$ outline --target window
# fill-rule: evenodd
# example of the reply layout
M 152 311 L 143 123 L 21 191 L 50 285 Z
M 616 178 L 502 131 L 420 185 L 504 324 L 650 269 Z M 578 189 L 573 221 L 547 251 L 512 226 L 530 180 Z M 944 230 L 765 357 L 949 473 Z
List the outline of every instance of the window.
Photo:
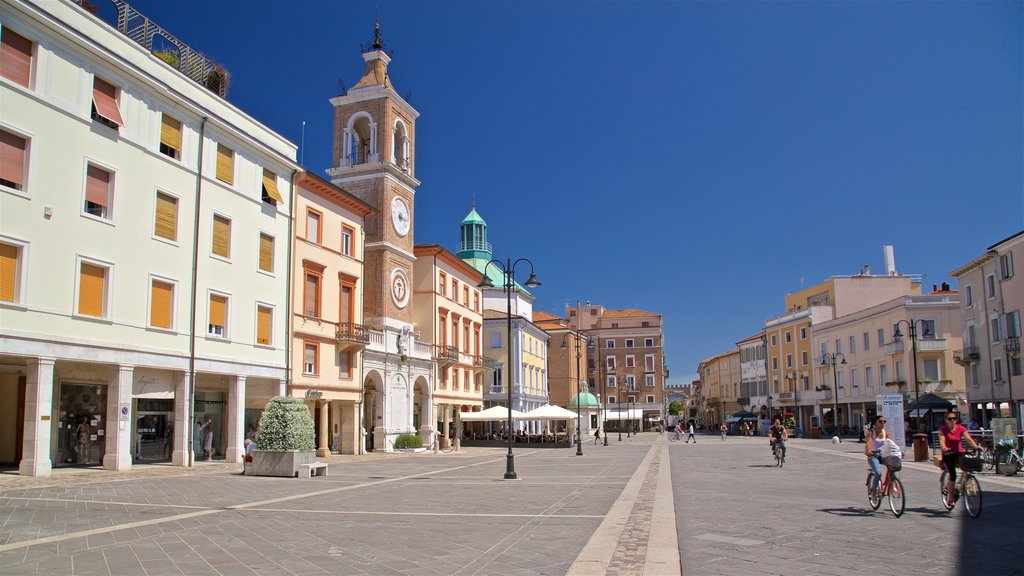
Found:
M 474 304 L 473 309 L 478 312 L 480 311 L 479 304 L 479 292 L 475 291 L 474 290 L 473 298 Z
M 895 361 L 895 377 L 896 381 L 900 382 L 904 381 L 903 372 L 903 361 Z
M 94 77 L 91 116 L 92 119 L 106 126 L 116 130 L 125 123 L 120 114 L 117 100 L 117 88 L 113 85 L 98 77 Z
M 211 293 L 209 297 L 209 306 L 208 335 L 223 338 L 227 338 L 226 323 L 228 311 L 228 297 L 225 295 Z
M 649 403 L 654 403 L 655 401 L 655 396 L 653 395 L 647 395 L 646 398 L 646 402 Z
M 654 354 L 646 354 L 644 358 L 645 360 L 645 370 L 652 372 L 654 371 Z
M 938 382 L 940 378 L 939 360 L 935 358 L 925 358 L 923 361 L 923 373 L 924 379 L 933 382 Z
M 654 338 L 645 338 L 645 347 L 654 347 Z
M 843 371 L 837 371 L 835 374 L 836 379 L 836 383 L 837 389 L 841 390 L 844 388 L 843 381 Z
M 447 295 L 447 275 L 443 272 L 439 272 L 439 293 L 442 297 Z
M 972 364 L 970 367 L 969 378 L 969 382 L 971 386 L 977 387 L 980 383 L 979 368 L 978 364 Z
M 619 324 L 615 322 L 613 322 L 611 326 L 613 328 L 619 328 Z
M 606 369 L 610 371 L 614 371 L 616 368 L 616 358 L 614 357 L 610 357 L 606 358 Z
M 0 242 L 0 301 L 16 303 L 21 301 L 21 284 L 23 260 L 23 247 L 18 245 Z
M 304 304 L 303 310 L 306 317 L 320 318 L 321 279 L 321 275 L 310 271 L 306 269 L 303 298 Z
M 1002 367 L 1002 358 L 994 358 L 993 361 L 993 381 L 997 382 L 1001 382 L 1003 380 Z
M 113 174 L 108 171 L 90 163 L 87 165 L 85 199 L 83 212 L 96 217 L 108 220 L 112 219 Z
M 4 130 L 0 130 L 0 185 L 20 191 L 24 190 L 25 186 L 26 164 L 28 144 L 28 140 Z M 3 29 L 5 34 L 7 29 Z
M 801 354 L 801 365 L 805 367 L 808 363 L 808 352 L 806 351 L 802 351 Z
M 456 302 L 458 298 L 458 283 L 457 279 L 453 278 L 451 280 L 451 299 Z
M 856 339 L 854 336 L 850 336 L 848 340 L 849 350 L 848 350 L 851 354 L 856 352 Z
M 107 316 L 108 302 L 109 302 L 108 293 L 110 282 L 110 268 L 99 264 L 81 261 L 79 268 L 79 276 L 78 313 L 79 315 L 103 318 Z
M 631 391 L 635 391 L 635 381 L 633 375 L 625 375 L 624 378 L 624 386 L 626 390 Z
M 632 339 L 626 339 L 624 343 L 625 348 L 630 348 L 634 347 L 634 340 Z
M 868 366 L 865 369 L 865 383 L 868 394 L 872 393 L 874 385 L 873 378 L 873 371 L 872 367 Z
M 649 374 L 645 375 L 645 386 L 648 387 L 654 387 L 655 385 L 655 376 L 652 374 Z
M 837 354 L 842 353 L 841 343 L 841 339 L 837 339 L 833 342 L 835 342 L 835 353 Z
M 850 377 L 851 389 L 856 389 L 859 387 L 858 372 L 856 368 L 850 368 Z
M 182 125 L 180 121 L 164 113 L 162 115 L 161 134 L 159 148 L 160 153 L 174 159 L 180 159 L 182 140 Z
M 821 342 L 820 345 L 820 354 L 823 360 L 824 360 L 824 358 L 827 353 L 827 342 Z
M 177 238 L 177 230 L 178 198 L 163 192 L 157 192 L 156 197 L 154 231 L 154 235 L 160 238 L 175 242 Z
M 218 214 L 214 214 L 213 219 L 212 244 L 212 254 L 226 259 L 230 257 L 231 220 L 224 216 Z
M 868 332 L 864 332 L 862 336 L 862 344 L 863 350 L 867 351 L 870 350 L 870 337 Z
M 305 241 L 321 245 L 321 232 L 320 228 L 321 218 L 321 214 L 316 211 L 307 209 L 306 228 L 306 234 Z
M 800 340 L 806 340 L 807 336 L 807 328 L 805 327 L 801 327 L 800 330 Z
M 885 342 L 884 332 L 884 328 L 879 328 L 877 331 L 877 341 L 878 347 L 880 347 L 884 346 Z
M 493 349 L 497 349 L 502 348 L 502 334 L 499 332 L 493 332 L 489 334 L 489 347 Z
M 464 284 L 463 287 L 463 305 L 467 307 L 469 306 L 469 290 L 468 286 Z
M 615 388 L 617 385 L 617 380 L 616 376 L 611 375 L 607 375 L 609 376 L 606 376 L 606 384 L 608 388 Z
M 1014 311 L 1006 314 L 1006 329 L 1007 337 L 1014 337 L 1019 338 L 1021 335 L 1020 310 Z
M 606 349 L 613 349 L 616 347 L 615 344 L 615 340 L 613 339 L 610 339 L 606 340 Z
M 986 279 L 986 298 L 991 299 L 995 297 L 996 288 L 995 279 L 995 275 L 988 275 Z
M 156 328 L 168 329 L 169 330 L 174 328 L 174 322 L 175 284 L 172 282 L 152 277 L 150 291 L 150 313 L 149 326 Z
M 967 285 L 965 288 L 965 305 L 970 308 L 973 304 L 973 291 L 971 285 Z
M 772 369 L 774 370 L 778 370 L 778 357 L 774 357 L 770 360 L 772 360 Z
M 352 278 L 346 281 L 342 281 L 340 287 L 339 322 L 344 325 L 349 325 L 353 322 L 354 312 L 354 301 L 353 296 L 355 292 L 356 284 L 356 279 Z
M 792 332 L 790 331 L 786 331 L 785 334 L 785 342 L 787 343 L 791 343 L 792 341 Z
M 771 346 L 775 347 L 776 345 L 777 347 L 777 336 L 773 334 L 771 338 Z
M 998 318 L 991 318 L 989 323 L 990 325 L 990 339 L 992 342 L 996 342 L 1000 340 L 1000 335 L 999 322 Z
M 25 87 L 30 88 L 32 68 L 33 42 L 8 28 L 5 22 L 0 32 L 0 76 L 12 81 Z
M 340 376 L 345 377 L 352 377 L 352 351 L 343 351 L 339 353 L 339 358 L 338 363 Z
M 1020 376 L 1022 373 L 1022 360 L 1019 355 L 1014 357 L 1009 360 L 1009 365 L 1008 370 L 1010 376 Z
M 448 376 L 448 367 L 439 369 L 439 373 L 440 387 L 443 388 L 447 388 Z
M 879 364 L 879 380 L 880 386 L 884 386 L 889 381 L 888 370 L 888 366 L 885 364 Z
M 788 368 L 792 368 L 793 366 L 793 357 L 791 354 L 787 354 L 786 357 L 786 367 Z
M 218 143 L 217 150 L 216 177 L 219 180 L 229 185 L 233 185 L 234 167 L 234 151 L 230 148 L 222 144 Z
M 274 271 L 274 237 L 265 233 L 260 233 L 259 240 L 259 270 L 271 273 Z
M 460 383 L 460 371 L 457 369 L 452 369 L 452 390 L 459 390 L 460 386 L 459 381 Z
M 353 245 L 354 229 L 343 225 L 342 230 L 342 253 L 347 256 L 354 256 Z
M 256 345 L 272 346 L 273 321 L 273 307 L 257 304 L 256 334 Z
M 1000 256 L 1000 264 L 1001 280 L 1005 280 L 1013 277 L 1013 268 L 1012 253 L 1007 253 Z
M 319 375 L 318 364 L 319 346 L 315 343 L 304 343 L 303 372 L 304 375 Z
M 265 168 L 263 172 L 261 197 L 263 202 L 273 205 L 283 203 L 283 198 L 277 186 L 277 174 Z
M 773 378 L 773 393 L 778 393 L 779 391 L 779 382 L 778 378 Z
M 635 367 L 635 359 L 634 355 L 625 355 L 625 364 L 626 368 Z

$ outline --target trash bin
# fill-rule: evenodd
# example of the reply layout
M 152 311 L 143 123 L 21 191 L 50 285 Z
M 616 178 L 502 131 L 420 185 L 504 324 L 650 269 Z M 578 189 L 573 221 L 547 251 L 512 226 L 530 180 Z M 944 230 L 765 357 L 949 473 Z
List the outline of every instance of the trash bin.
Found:
M 913 435 L 913 441 L 914 461 L 924 461 L 929 459 L 928 452 L 927 434 L 920 433 Z

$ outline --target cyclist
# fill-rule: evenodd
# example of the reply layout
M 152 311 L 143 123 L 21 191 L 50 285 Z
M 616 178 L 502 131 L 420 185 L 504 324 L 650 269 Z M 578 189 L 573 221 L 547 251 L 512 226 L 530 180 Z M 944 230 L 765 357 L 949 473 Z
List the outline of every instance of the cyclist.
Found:
M 881 464 L 881 450 L 887 439 L 891 439 L 891 435 L 889 431 L 885 429 L 886 419 L 880 415 L 876 417 L 874 426 L 867 439 L 865 447 L 865 452 L 867 457 L 868 463 L 874 474 L 871 484 L 871 491 L 877 490 L 878 486 L 883 474 Z
M 956 475 L 956 469 L 959 464 L 960 456 L 963 452 L 962 438 L 966 438 L 973 446 L 975 450 L 979 450 L 978 445 L 964 426 L 958 423 L 956 413 L 948 412 L 945 417 L 945 423 L 939 428 L 939 438 L 942 456 L 943 467 L 947 472 L 947 505 L 951 507 L 955 503 L 959 496 L 955 491 Z
M 770 446 L 774 454 L 775 443 L 778 442 L 783 460 L 785 457 L 785 441 L 788 440 L 788 433 L 785 428 L 781 419 L 774 419 L 769 431 L 770 441 Z

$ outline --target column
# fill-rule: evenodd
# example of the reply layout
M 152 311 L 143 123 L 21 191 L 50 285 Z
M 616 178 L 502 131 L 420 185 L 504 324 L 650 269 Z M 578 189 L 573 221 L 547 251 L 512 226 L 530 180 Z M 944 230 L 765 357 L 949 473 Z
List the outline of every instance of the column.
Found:
M 287 380 L 279 380 L 278 387 L 277 396 L 287 396 Z
M 55 358 L 29 358 L 27 362 L 23 447 L 23 456 L 19 466 L 19 474 L 31 476 L 49 476 L 53 465 L 50 458 L 51 432 L 52 426 L 51 417 L 53 412 L 52 407 L 54 370 Z
M 238 375 L 230 385 L 228 397 L 227 424 L 228 428 L 227 433 L 226 462 L 242 463 L 244 456 L 244 416 L 246 392 L 246 376 Z
M 455 438 L 454 442 L 455 446 L 455 451 L 459 452 L 461 449 L 462 423 L 461 416 L 461 405 L 455 405 Z
M 131 452 L 133 429 L 133 423 L 135 415 L 132 405 L 132 390 L 134 365 L 119 365 L 116 379 L 108 385 L 107 418 L 105 424 L 106 437 L 105 442 L 105 451 L 103 459 L 103 469 L 121 471 L 130 470 L 132 466 L 132 456 Z
M 451 417 L 450 410 L 450 405 L 444 403 L 443 408 L 443 424 L 442 429 L 445 440 L 443 446 L 446 447 L 448 446 L 448 433 L 450 426 Z
M 173 466 L 187 466 L 191 464 L 189 456 L 190 452 L 188 444 L 189 440 L 187 435 L 190 428 L 190 372 L 175 373 L 174 427 L 173 432 L 173 441 L 171 453 Z
M 329 416 L 328 406 L 330 401 L 320 400 L 318 409 L 320 414 L 319 423 L 319 445 L 316 452 L 316 457 L 326 457 L 330 455 L 329 444 L 329 424 L 328 420 Z

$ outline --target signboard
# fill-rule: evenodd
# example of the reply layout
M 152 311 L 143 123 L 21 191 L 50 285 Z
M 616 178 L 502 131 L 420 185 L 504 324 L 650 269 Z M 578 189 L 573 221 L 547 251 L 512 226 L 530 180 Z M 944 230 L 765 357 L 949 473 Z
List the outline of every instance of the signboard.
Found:
M 120 421 L 128 421 L 129 419 L 130 408 L 128 403 L 120 403 L 119 406 L 119 413 L 118 411 Z
M 311 398 L 318 399 L 322 397 L 323 393 L 322 391 L 309 389 L 311 390 L 306 390 L 305 395 L 306 398 Z
M 1013 444 L 1016 439 L 1016 430 L 1014 418 L 992 418 L 991 422 L 994 444 Z
M 876 396 L 876 414 L 883 416 L 886 420 L 886 424 L 885 428 L 889 431 L 893 440 L 898 446 L 903 447 L 907 445 L 905 436 L 904 409 L 903 394 L 882 394 Z

